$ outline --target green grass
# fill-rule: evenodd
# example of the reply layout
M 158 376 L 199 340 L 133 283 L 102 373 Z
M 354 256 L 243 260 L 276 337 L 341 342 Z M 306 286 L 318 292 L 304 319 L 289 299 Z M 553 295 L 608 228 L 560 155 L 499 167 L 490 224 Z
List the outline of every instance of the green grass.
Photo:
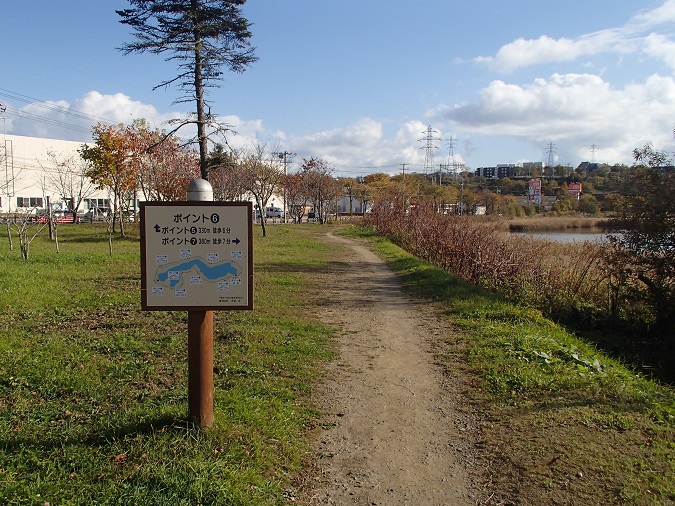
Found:
M 84 224 L 59 226 L 60 254 L 44 235 L 34 240 L 29 261 L 22 261 L 17 251 L 10 253 L 6 235 L 0 236 L 0 452 L 0 503 L 5 504 L 251 505 L 286 504 L 307 457 L 305 433 L 318 417 L 309 400 L 322 361 L 330 359 L 328 343 L 331 331 L 314 321 L 303 297 L 303 288 L 311 279 L 311 271 L 329 263 L 332 251 L 314 238 L 317 227 L 274 227 L 267 238 L 255 237 L 255 311 L 218 312 L 215 316 L 214 340 L 215 424 L 211 430 L 198 430 L 187 419 L 186 312 L 142 312 L 140 306 L 140 269 L 138 231 L 131 228 L 129 239 L 115 239 L 110 257 L 104 227 Z
M 663 386 L 634 374 L 620 363 L 602 354 L 580 336 L 572 335 L 534 309 L 515 305 L 494 294 L 462 282 L 445 272 L 411 255 L 367 229 L 353 227 L 343 232 L 349 235 L 367 238 L 378 253 L 386 259 L 401 278 L 407 291 L 430 301 L 453 325 L 457 332 L 447 338 L 446 347 L 439 355 L 447 365 L 447 375 L 459 374 L 458 369 L 475 377 L 474 388 L 467 393 L 466 402 L 484 407 L 485 429 L 481 434 L 482 446 L 489 448 L 494 484 L 498 488 L 500 472 L 503 476 L 503 490 L 527 494 L 534 505 L 557 500 L 567 504 L 672 504 L 675 499 L 675 393 L 671 387 Z M 540 466 L 541 459 L 552 454 L 556 464 Z M 520 470 L 515 479 L 513 469 Z
M 331 330 L 317 323 L 314 304 L 304 296 L 316 273 L 333 268 L 340 252 L 317 238 L 326 228 L 313 225 L 268 227 L 269 236 L 263 239 L 255 229 L 255 310 L 215 313 L 215 427 L 199 431 L 187 421 L 186 312 L 141 312 L 138 231 L 131 228 L 129 240 L 115 239 L 110 257 L 104 227 L 95 225 L 59 226 L 60 254 L 43 235 L 34 241 L 27 263 L 9 249 L 4 232 L 0 236 L 0 503 L 14 505 L 154 504 L 265 505 L 288 504 L 311 456 L 307 441 L 307 430 L 319 422 L 310 397 L 323 362 L 331 359 Z M 457 329 L 438 350 L 449 375 L 462 374 L 472 378 L 464 402 L 482 407 L 481 447 L 489 454 L 494 489 L 516 490 L 538 504 L 575 502 L 579 504 L 668 504 L 675 501 L 675 396 L 672 390 L 637 376 L 528 307 L 519 307 L 460 281 L 411 256 L 365 229 L 350 228 L 348 233 L 368 238 L 399 274 L 407 290 L 430 301 Z

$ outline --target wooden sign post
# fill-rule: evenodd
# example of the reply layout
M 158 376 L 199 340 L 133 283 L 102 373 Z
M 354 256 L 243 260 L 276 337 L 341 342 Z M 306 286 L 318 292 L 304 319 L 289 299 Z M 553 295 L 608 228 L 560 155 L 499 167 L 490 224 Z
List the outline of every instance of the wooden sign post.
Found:
M 211 427 L 214 421 L 213 406 L 214 391 L 213 368 L 213 310 L 253 310 L 253 257 L 252 204 L 248 202 L 213 202 L 212 186 L 206 180 L 196 179 L 189 183 L 186 202 L 141 202 L 141 285 L 142 305 L 144 310 L 188 310 L 188 416 L 201 427 Z

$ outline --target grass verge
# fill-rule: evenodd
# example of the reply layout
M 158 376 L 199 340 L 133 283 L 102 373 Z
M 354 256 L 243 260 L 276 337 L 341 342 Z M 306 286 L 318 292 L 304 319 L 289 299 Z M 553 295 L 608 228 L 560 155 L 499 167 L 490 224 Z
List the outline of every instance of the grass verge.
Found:
M 675 493 L 675 391 L 636 375 L 622 365 L 599 352 L 580 337 L 574 336 L 533 309 L 514 305 L 493 294 L 463 282 L 426 262 L 414 257 L 368 229 L 353 227 L 343 233 L 369 240 L 374 250 L 387 260 L 411 293 L 432 301 L 460 332 L 448 339 L 448 348 L 461 355 L 460 362 L 467 363 L 474 378 L 474 387 L 467 394 L 467 402 L 482 405 L 484 420 L 475 437 L 487 463 L 490 490 L 495 492 L 487 504 L 674 504 Z M 447 356 L 447 375 L 458 374 L 455 360 Z
M 142 312 L 140 306 L 140 270 L 138 229 L 130 229 L 131 238 L 114 240 L 112 256 L 108 254 L 107 235 L 103 226 L 83 224 L 59 226 L 60 254 L 44 234 L 33 241 L 29 261 L 21 261 L 18 251 L 10 252 L 5 234 L 0 237 L 0 454 L 0 504 L 242 505 L 271 505 L 292 501 L 292 482 L 302 471 L 307 454 L 303 435 L 318 417 L 308 400 L 322 361 L 330 358 L 328 342 L 331 331 L 313 320 L 302 292 L 313 271 L 329 263 L 332 251 L 314 237 L 319 227 L 274 227 L 267 238 L 255 237 L 255 312 L 218 312 L 215 316 L 215 427 L 203 432 L 187 422 L 187 312 Z

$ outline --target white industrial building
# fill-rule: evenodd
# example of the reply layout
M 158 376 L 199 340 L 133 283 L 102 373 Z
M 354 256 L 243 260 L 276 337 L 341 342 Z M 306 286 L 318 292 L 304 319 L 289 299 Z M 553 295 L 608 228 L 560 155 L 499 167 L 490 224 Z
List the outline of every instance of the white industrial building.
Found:
M 46 210 L 49 202 L 53 210 L 72 210 L 76 199 L 71 198 L 80 188 L 73 188 L 79 181 L 77 176 L 81 174 L 85 165 L 78 152 L 85 143 L 79 142 L 13 135 L 1 135 L 0 140 L 0 214 L 23 212 L 39 213 Z M 109 208 L 109 196 L 107 190 L 98 190 L 85 177 L 88 187 L 83 193 L 84 200 L 76 211 L 81 215 L 90 210 L 106 212 Z M 266 206 L 284 208 L 283 196 L 279 193 L 275 193 Z M 64 191 L 64 173 L 71 178 L 69 184 L 71 191 Z M 58 166 L 67 160 L 71 160 L 67 167 Z M 253 200 L 252 195 L 244 195 L 245 200 Z M 138 201 L 143 199 L 138 195 Z
M 68 201 L 71 196 L 62 194 L 63 185 L 58 183 L 59 177 L 67 171 L 71 172 L 81 166 L 78 150 L 84 143 L 70 141 L 11 135 L 3 135 L 0 142 L 0 213 L 10 213 L 21 211 L 37 211 L 46 210 L 48 200 L 54 209 L 66 209 L 73 206 Z M 83 213 L 91 208 L 108 209 L 108 192 L 91 187 L 85 194 L 86 199 L 77 211 Z M 69 168 L 59 167 L 58 163 L 70 158 L 74 159 L 74 165 Z

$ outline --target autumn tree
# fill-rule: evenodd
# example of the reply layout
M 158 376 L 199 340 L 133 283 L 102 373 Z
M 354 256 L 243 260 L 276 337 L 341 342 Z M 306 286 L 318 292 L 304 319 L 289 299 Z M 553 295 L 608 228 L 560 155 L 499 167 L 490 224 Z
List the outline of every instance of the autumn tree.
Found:
M 358 189 L 358 183 L 355 179 L 351 178 L 341 178 L 340 183 L 342 184 L 344 195 L 348 200 L 349 204 L 348 212 L 350 216 L 353 214 L 353 202 L 356 197 L 357 187 Z
M 336 181 L 332 174 L 333 170 L 328 161 L 322 158 L 312 157 L 308 159 L 304 159 L 300 171 L 302 175 L 308 198 L 314 208 L 315 215 L 318 217 L 320 223 L 325 223 L 331 208 L 331 203 L 335 201 L 342 193 L 342 187 L 340 183 Z
M 593 215 L 597 215 L 600 209 L 599 204 L 597 200 L 593 195 L 589 194 L 583 194 L 580 198 L 577 205 L 577 211 L 584 213 Z
M 284 190 L 286 201 L 285 201 L 288 214 L 295 223 L 301 223 L 303 217 L 305 213 L 309 200 L 309 195 L 308 190 L 305 185 L 304 175 L 303 171 L 298 173 L 284 175 L 281 181 L 281 186 Z
M 113 197 L 111 218 L 113 229 L 116 218 L 118 220 L 121 235 L 125 236 L 124 222 L 122 215 L 130 200 L 133 200 L 138 178 L 138 168 L 133 159 L 134 155 L 139 151 L 139 147 L 124 125 L 111 126 L 100 123 L 93 127 L 94 146 L 84 144 L 79 151 L 81 158 L 90 164 L 86 174 L 99 189 L 108 189 Z
M 167 136 L 163 130 L 149 128 L 146 121 L 142 119 L 134 121 L 132 125 L 126 128 L 126 133 L 129 137 L 129 143 L 134 151 L 128 162 L 138 175 L 138 188 L 145 200 L 150 201 L 163 201 L 184 200 L 187 186 L 190 181 L 199 175 L 198 159 L 194 151 L 185 145 L 174 135 Z
M 371 206 L 374 197 L 374 193 L 370 186 L 361 181 L 359 181 L 355 189 L 355 194 L 361 205 L 362 213 L 364 216 Z
M 254 50 L 250 45 L 251 34 L 248 20 L 241 15 L 240 8 L 247 0 L 128 0 L 132 8 L 115 11 L 121 18 L 120 22 L 132 28 L 135 41 L 124 45 L 120 49 L 124 54 L 146 53 L 167 55 L 166 60 L 178 63 L 178 75 L 159 83 L 154 89 L 176 84 L 184 93 L 175 103 L 195 102 L 196 111 L 183 120 L 179 120 L 177 125 L 170 134 L 187 125 L 197 125 L 196 141 L 199 146 L 200 172 L 202 178 L 208 179 L 208 128 L 223 133 L 227 128 L 219 124 L 206 99 L 208 87 L 217 87 L 217 81 L 221 79 L 223 66 L 233 72 L 242 72 L 255 61 Z

